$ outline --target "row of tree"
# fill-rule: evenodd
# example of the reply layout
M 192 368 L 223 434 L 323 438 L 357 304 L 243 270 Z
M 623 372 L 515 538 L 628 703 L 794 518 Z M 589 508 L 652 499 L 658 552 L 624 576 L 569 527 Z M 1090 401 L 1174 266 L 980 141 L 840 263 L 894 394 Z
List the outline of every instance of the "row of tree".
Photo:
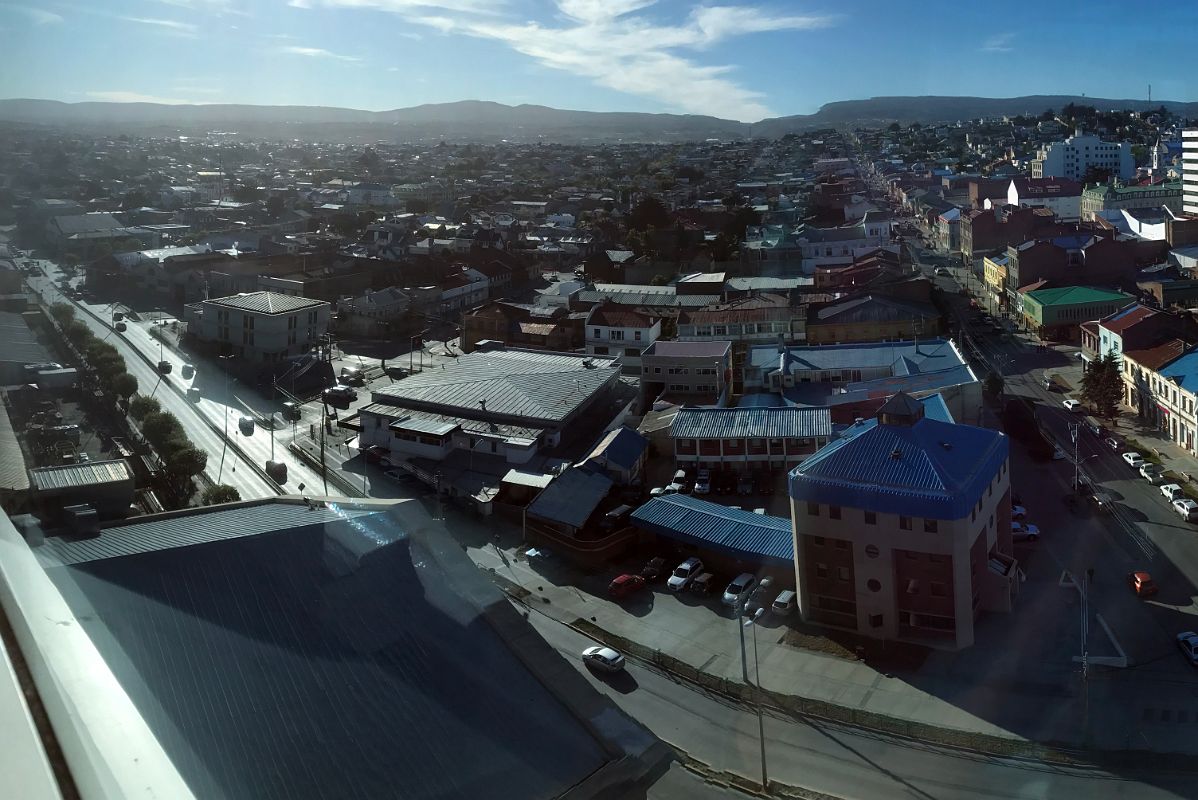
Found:
M 201 473 L 206 467 L 207 453 L 191 445 L 177 417 L 168 411 L 163 411 L 158 400 L 150 396 L 135 395 L 129 405 L 129 413 L 139 424 L 142 434 L 160 456 L 167 472 L 178 481 L 187 480 Z
M 97 338 L 86 324 L 76 318 L 74 310 L 69 304 L 55 303 L 49 311 L 58 323 L 66 340 L 82 355 L 87 373 L 94 378 L 104 392 L 121 399 L 128 399 L 138 391 L 138 381 L 128 371 L 124 360 L 115 347 Z

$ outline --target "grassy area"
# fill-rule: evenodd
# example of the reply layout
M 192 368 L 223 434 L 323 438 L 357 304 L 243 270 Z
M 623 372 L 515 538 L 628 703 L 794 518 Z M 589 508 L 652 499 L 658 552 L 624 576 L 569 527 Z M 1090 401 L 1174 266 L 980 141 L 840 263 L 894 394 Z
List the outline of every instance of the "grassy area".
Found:
M 1139 452 L 1145 460 L 1158 465 L 1163 465 L 1161 458 L 1150 448 L 1145 446 L 1137 440 L 1126 436 L 1125 441 L 1127 448 Z

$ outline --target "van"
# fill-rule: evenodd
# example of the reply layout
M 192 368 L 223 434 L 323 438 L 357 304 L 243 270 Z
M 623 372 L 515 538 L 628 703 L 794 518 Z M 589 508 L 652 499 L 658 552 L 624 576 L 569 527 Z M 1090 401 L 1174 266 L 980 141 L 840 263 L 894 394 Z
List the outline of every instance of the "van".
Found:
M 616 530 L 626 525 L 629 517 L 634 509 L 628 505 L 622 505 L 606 513 L 601 523 L 602 527 L 609 530 Z
M 787 616 L 793 613 L 796 607 L 796 593 L 791 590 L 784 590 L 777 595 L 770 607 L 773 614 L 780 616 Z

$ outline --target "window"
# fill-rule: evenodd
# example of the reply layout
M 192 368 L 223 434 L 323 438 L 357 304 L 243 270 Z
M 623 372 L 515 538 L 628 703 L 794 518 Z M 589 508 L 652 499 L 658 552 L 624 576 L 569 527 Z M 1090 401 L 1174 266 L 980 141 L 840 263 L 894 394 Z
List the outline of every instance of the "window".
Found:
M 638 330 L 634 332 L 634 339 L 638 341 L 642 340 L 642 332 Z
M 881 590 L 881 583 L 876 579 L 869 579 L 867 582 L 867 589 L 872 592 L 877 592 Z
M 930 533 L 934 533 L 938 531 L 938 525 L 937 520 L 931 519 L 924 519 L 924 531 Z
M 826 564 L 820 563 L 816 563 L 815 568 L 817 577 L 826 578 L 828 575 L 828 569 Z
M 621 330 L 612 330 L 610 333 L 610 338 L 615 341 L 621 341 L 625 339 L 625 332 Z
M 881 614 L 873 614 L 868 617 L 870 627 L 879 628 L 883 626 L 884 616 Z
M 807 507 L 807 512 L 809 516 L 819 516 L 820 512 L 820 506 L 818 503 L 808 502 Z
M 899 525 L 900 529 L 905 530 L 911 530 L 911 517 L 903 516 L 899 515 Z
M 593 328 L 593 338 L 602 338 L 602 332 L 600 328 Z
M 851 578 L 851 574 L 849 568 L 843 566 L 837 568 L 838 579 L 842 581 L 849 581 Z
M 871 511 L 864 511 L 864 520 L 865 524 L 873 525 L 876 524 L 876 513 Z
M 812 539 L 814 546 L 820 547 L 824 546 L 826 541 L 824 536 L 813 536 Z
M 841 519 L 841 507 L 834 505 L 829 505 L 829 518 L 837 520 Z

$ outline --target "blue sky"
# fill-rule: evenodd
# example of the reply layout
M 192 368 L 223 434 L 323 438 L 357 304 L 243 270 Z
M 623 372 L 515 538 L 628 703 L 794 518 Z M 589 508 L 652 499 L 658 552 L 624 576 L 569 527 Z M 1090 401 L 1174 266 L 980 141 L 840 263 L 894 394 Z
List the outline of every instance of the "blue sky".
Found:
M 1137 2 L 1133 8 L 1114 0 L 1015 1 L 1002 6 L 967 1 L 910 3 L 891 0 L 708 0 L 310 0 L 31 0 L 23 4 L 0 3 L 0 39 L 6 43 L 5 68 L 0 71 L 0 97 L 35 97 L 73 102 L 89 100 L 326 105 L 378 110 L 466 99 L 542 104 L 561 108 L 710 114 L 749 122 L 768 116 L 815 112 L 824 102 L 881 95 L 960 94 L 991 96 L 1058 94 L 1144 98 L 1151 82 L 1155 99 L 1198 100 L 1198 51 L 1184 42 L 1198 27 L 1198 3 Z

